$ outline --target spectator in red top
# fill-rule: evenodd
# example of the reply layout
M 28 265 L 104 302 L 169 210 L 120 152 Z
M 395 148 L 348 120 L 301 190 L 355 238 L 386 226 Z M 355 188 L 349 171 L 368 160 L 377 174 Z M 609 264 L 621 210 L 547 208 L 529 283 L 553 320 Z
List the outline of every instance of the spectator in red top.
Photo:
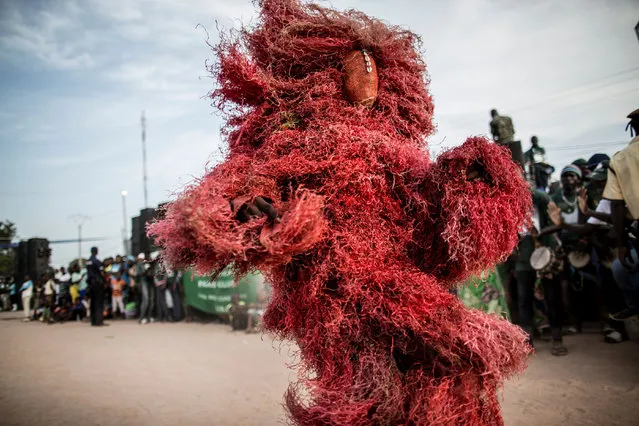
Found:
M 123 300 L 123 290 L 126 284 L 122 277 L 121 272 L 117 272 L 111 279 L 112 297 L 112 313 L 114 318 L 118 307 L 119 307 L 121 316 L 124 317 L 125 312 Z

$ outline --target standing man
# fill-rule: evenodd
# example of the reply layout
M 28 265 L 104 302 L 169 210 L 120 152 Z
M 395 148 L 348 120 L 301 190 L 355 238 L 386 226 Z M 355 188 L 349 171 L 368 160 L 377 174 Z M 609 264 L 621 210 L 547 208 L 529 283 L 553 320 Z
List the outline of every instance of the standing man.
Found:
M 513 123 L 510 117 L 506 116 L 500 116 L 496 109 L 491 109 L 491 115 L 492 119 L 490 123 L 490 127 L 493 138 L 495 142 L 502 145 L 506 145 L 512 143 L 514 140 L 514 135 L 515 133 Z
M 86 264 L 88 282 L 89 290 L 91 294 L 90 310 L 91 326 L 100 326 L 104 325 L 103 319 L 104 299 L 104 287 L 103 266 L 101 261 L 97 257 L 98 251 L 97 247 L 91 247 L 91 255 Z
M 30 320 L 30 312 L 31 300 L 33 293 L 33 288 L 34 286 L 31 280 L 29 275 L 25 275 L 24 281 L 19 290 L 21 294 L 22 301 L 25 317 L 23 321 L 28 323 Z
M 59 291 L 58 304 L 62 306 L 71 301 L 70 298 L 70 292 L 71 276 L 65 267 L 60 267 L 60 274 L 58 278 L 59 280 Z
M 517 285 L 517 300 L 519 312 L 520 325 L 528 335 L 530 344 L 533 345 L 534 317 L 534 304 L 536 287 L 539 287 L 546 305 L 552 340 L 551 354 L 555 356 L 567 356 L 567 349 L 563 343 L 562 316 L 561 271 L 561 262 L 555 262 L 548 272 L 536 272 L 531 263 L 532 254 L 536 247 L 545 247 L 557 254 L 559 243 L 555 235 L 547 234 L 540 234 L 540 230 L 546 228 L 552 224 L 547 209 L 551 202 L 549 195 L 541 191 L 533 189 L 532 194 L 533 206 L 531 227 L 523 233 L 516 252 L 514 256 Z
M 146 256 L 143 252 L 137 255 L 137 261 L 135 265 L 132 269 L 136 285 L 139 290 L 140 298 L 140 305 L 139 324 L 146 324 L 149 322 L 151 307 L 150 291 L 151 291 L 148 280 L 147 273 L 147 268 L 148 264 L 145 263 Z
M 575 290 L 574 280 L 581 280 L 573 271 L 568 262 L 568 256 L 571 252 L 590 253 L 591 249 L 588 245 L 588 238 L 576 233 L 568 227 L 562 227 L 559 232 L 562 248 L 565 255 L 564 269 L 561 284 L 563 288 L 564 307 L 571 326 L 566 329 L 570 332 L 579 332 L 583 321 L 585 300 L 583 292 Z M 576 225 L 584 222 L 586 218 L 582 218 L 579 206 L 578 194 L 582 187 L 582 172 L 579 166 L 571 164 L 563 168 L 560 175 L 561 189 L 551 195 L 552 202 L 558 208 L 562 222 L 568 225 Z
M 634 137 L 628 146 L 613 156 L 608 169 L 608 179 L 604 190 L 603 198 L 611 201 L 611 210 L 619 258 L 613 264 L 612 268 L 614 276 L 624 295 L 628 309 L 612 315 L 611 318 L 620 321 L 639 316 L 639 250 L 636 239 L 630 240 L 625 226 L 628 219 L 634 221 L 639 220 L 639 108 L 628 115 L 630 121 L 627 126 Z
M 170 320 L 166 301 L 167 279 L 168 278 L 163 264 L 156 258 L 152 264 L 156 304 L 156 316 L 160 322 L 164 322 Z
M 582 181 L 582 172 L 580 168 L 574 164 L 570 164 L 562 169 L 560 178 L 561 182 L 561 190 L 551 195 L 552 201 L 560 208 L 562 217 L 565 223 L 570 224 L 575 224 L 579 223 L 579 218 L 580 212 L 578 204 L 578 193 L 581 187 Z M 565 239 L 571 240 L 571 237 L 566 233 L 562 233 L 561 238 L 563 244 L 570 244 L 574 241 L 565 241 Z
M 10 296 L 12 307 L 12 311 L 14 312 L 18 310 L 19 302 L 20 296 L 19 298 L 17 284 L 13 276 L 10 278 Z
M 554 168 L 547 163 L 544 148 L 539 146 L 538 137 L 536 136 L 532 136 L 531 141 L 531 148 L 524 153 L 524 161 L 527 166 L 528 173 L 534 180 L 536 189 L 546 192 L 550 175 L 554 172 Z
M 48 323 L 53 323 L 53 319 L 52 314 L 55 307 L 56 293 L 56 284 L 50 273 L 46 273 L 45 278 L 46 282 L 44 286 L 44 290 L 45 304 L 43 314 L 42 321 Z
M 125 319 L 125 309 L 123 301 L 123 291 L 126 285 L 124 280 L 120 271 L 112 275 L 111 279 L 112 301 L 112 314 L 115 319 L 117 310 L 119 308 L 121 317 Z
M 172 300 L 173 310 L 173 317 L 174 321 L 182 321 L 182 303 L 180 295 L 180 291 L 182 286 L 182 274 L 180 271 L 169 269 L 168 274 L 168 288 L 170 292 Z

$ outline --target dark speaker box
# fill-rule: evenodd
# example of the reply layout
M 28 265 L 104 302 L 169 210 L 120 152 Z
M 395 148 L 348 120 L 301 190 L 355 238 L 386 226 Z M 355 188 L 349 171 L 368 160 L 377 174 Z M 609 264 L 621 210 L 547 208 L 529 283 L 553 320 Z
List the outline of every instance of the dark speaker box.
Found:
M 140 251 L 145 253 L 149 253 L 157 248 L 154 245 L 152 240 L 148 238 L 146 229 L 147 225 L 153 221 L 156 217 L 156 209 L 152 208 L 147 208 L 140 211 Z
M 131 246 L 132 254 L 136 257 L 141 251 L 141 243 L 140 239 L 141 235 L 140 226 L 140 218 L 141 217 L 137 216 L 132 218 L 131 235 Z
M 17 277 L 19 283 L 23 281 L 25 274 L 29 274 L 28 261 L 29 254 L 28 249 L 28 243 L 25 241 L 21 241 L 18 246 L 16 250 Z
M 28 271 L 32 278 L 37 279 L 44 273 L 48 272 L 49 266 L 50 253 L 48 240 L 44 239 L 34 238 L 27 241 L 28 249 Z

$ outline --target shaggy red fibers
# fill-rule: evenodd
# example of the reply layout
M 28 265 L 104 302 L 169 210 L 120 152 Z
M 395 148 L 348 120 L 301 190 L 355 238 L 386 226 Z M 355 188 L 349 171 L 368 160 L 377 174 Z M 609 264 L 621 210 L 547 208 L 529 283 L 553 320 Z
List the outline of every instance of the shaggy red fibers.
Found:
M 260 269 L 273 284 L 273 298 L 264 318 L 265 328 L 282 339 L 293 339 L 300 349 L 300 381 L 291 386 L 285 398 L 291 421 L 301 425 L 502 424 L 497 394 L 505 378 L 522 371 L 529 351 L 523 331 L 505 320 L 466 308 L 447 290 L 466 277 L 495 264 L 513 250 L 531 204 L 529 189 L 505 150 L 477 136 L 431 162 L 426 153 L 426 139 L 433 131 L 433 106 L 416 35 L 354 11 L 340 12 L 291 0 L 261 0 L 261 14 L 255 26 L 224 37 L 216 49 L 220 61 L 212 70 L 219 83 L 211 98 L 229 117 L 225 131 L 229 146 L 228 157 L 171 204 L 164 218 L 149 229 L 165 248 L 165 259 L 176 267 L 194 267 L 207 274 L 233 263 L 237 273 Z M 342 59 L 356 49 L 366 49 L 377 65 L 380 93 L 371 108 L 353 105 L 346 99 L 343 88 Z M 241 224 L 233 215 L 230 200 L 249 200 L 256 196 L 268 197 L 282 216 L 279 224 L 264 217 Z M 480 170 L 482 179 L 466 179 L 471 170 Z

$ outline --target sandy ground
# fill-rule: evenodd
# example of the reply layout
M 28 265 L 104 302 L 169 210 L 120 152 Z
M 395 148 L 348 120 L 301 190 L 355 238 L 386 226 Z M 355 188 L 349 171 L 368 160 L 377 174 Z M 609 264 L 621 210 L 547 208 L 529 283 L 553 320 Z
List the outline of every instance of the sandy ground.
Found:
M 0 336 L 2 343 L 0 362 L 0 425 L 7 425 L 274 425 L 283 423 L 282 396 L 293 373 L 285 365 L 292 360 L 290 347 L 279 345 L 266 336 L 232 333 L 227 326 L 192 324 L 150 324 L 141 326 L 134 322 L 112 322 L 110 327 L 92 328 L 85 323 L 71 323 L 47 326 L 40 323 L 22 323 L 14 313 L 1 313 L 0 318 Z M 548 344 L 541 342 L 526 374 L 508 383 L 504 392 L 503 411 L 507 425 L 598 425 L 639 425 L 639 345 L 628 342 L 617 345 L 604 344 L 596 333 L 565 338 L 571 354 L 562 358 L 550 357 Z

